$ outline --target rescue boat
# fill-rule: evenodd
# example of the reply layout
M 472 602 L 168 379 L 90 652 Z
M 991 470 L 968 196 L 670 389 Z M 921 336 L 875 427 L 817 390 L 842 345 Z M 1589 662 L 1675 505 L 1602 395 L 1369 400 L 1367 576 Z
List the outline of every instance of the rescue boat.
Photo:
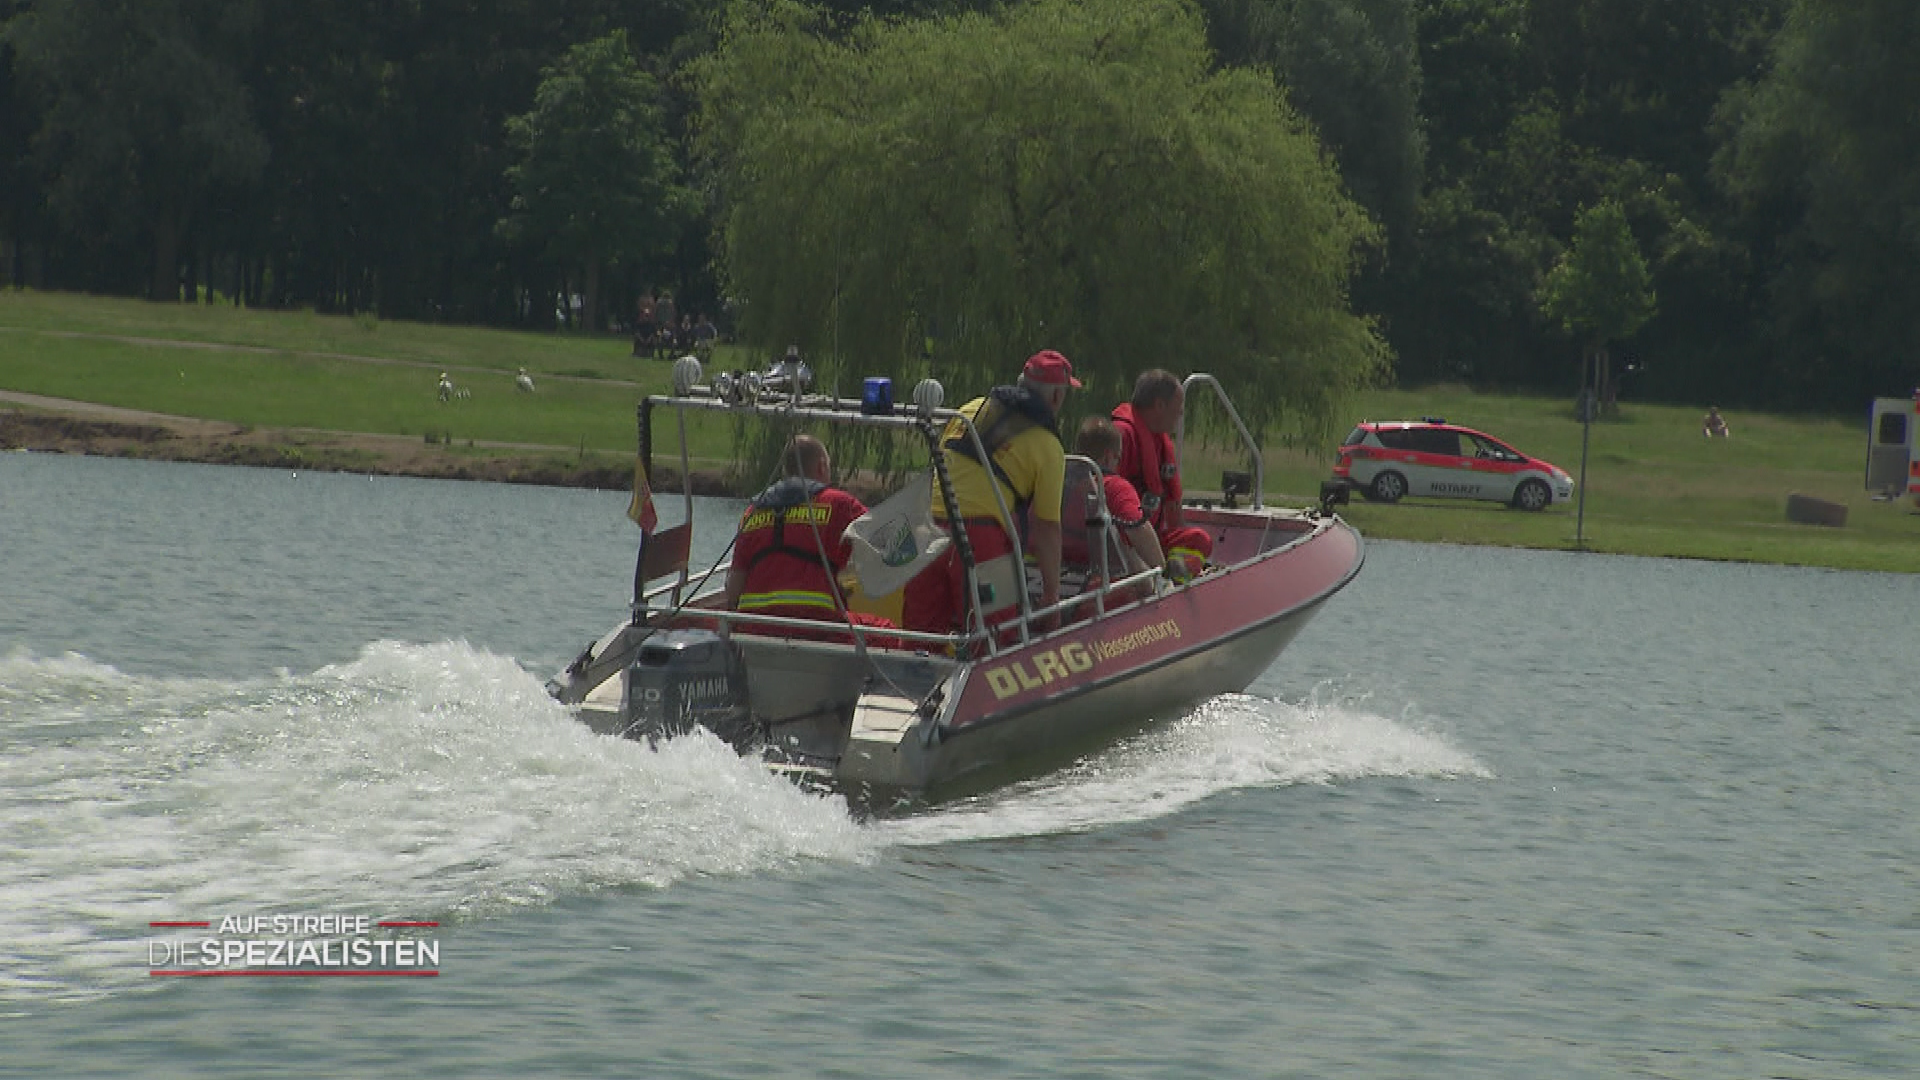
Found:
M 1189 499 L 1184 519 L 1211 532 L 1216 545 L 1207 571 L 1177 584 L 1156 568 L 1128 576 L 1106 565 L 1108 523 L 1093 462 L 1070 454 L 1064 523 L 1088 529 L 1086 550 L 1099 553 L 1100 566 L 1068 568 L 1058 606 L 1039 610 L 1019 587 L 1020 617 L 989 627 L 976 603 L 962 632 L 944 635 L 793 619 L 724 609 L 721 589 L 730 565 L 688 566 L 696 504 L 683 482 L 685 521 L 643 536 L 630 619 L 606 632 L 547 684 L 550 693 L 600 733 L 650 741 L 703 727 L 778 771 L 865 797 L 897 793 L 933 801 L 968 794 L 1052 769 L 1211 697 L 1245 690 L 1363 565 L 1362 538 L 1333 509 L 1346 498 L 1344 485 L 1323 485 L 1321 505 L 1301 509 L 1265 506 L 1260 451 L 1218 380 L 1198 372 L 1184 380 L 1187 391 L 1210 387 L 1249 453 L 1250 471 L 1225 474 L 1219 500 Z M 688 476 L 686 419 L 700 411 L 792 427 L 859 426 L 891 431 L 925 448 L 927 467 L 911 478 L 928 480 L 932 498 L 952 498 L 940 431 L 961 413 L 942 407 L 940 384 L 927 379 L 896 409 L 885 384 L 856 399 L 808 392 L 806 370 L 791 359 L 763 375 L 721 374 L 707 382 L 700 361 L 688 356 L 675 363 L 673 392 L 641 399 L 636 504 L 646 497 L 656 413 L 671 412 L 680 423 L 681 477 Z M 961 529 L 943 539 L 959 547 L 975 596 L 991 595 L 989 568 L 974 566 Z M 846 582 L 848 610 L 884 611 L 887 598 L 868 595 L 857 578 Z

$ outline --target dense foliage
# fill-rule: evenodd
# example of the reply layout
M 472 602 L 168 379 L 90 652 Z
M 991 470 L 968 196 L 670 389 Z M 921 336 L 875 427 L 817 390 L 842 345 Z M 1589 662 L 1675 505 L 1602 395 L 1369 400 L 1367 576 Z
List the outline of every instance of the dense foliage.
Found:
M 730 291 L 749 298 L 743 328 L 753 340 L 788 341 L 855 373 L 919 374 L 923 352 L 941 378 L 972 388 L 1010 380 L 1020 360 L 1043 346 L 1064 350 L 1107 398 L 1124 397 L 1138 371 L 1158 365 L 1208 368 L 1239 387 L 1251 420 L 1324 432 L 1344 395 L 1373 380 L 1386 355 L 1369 322 L 1346 311 L 1346 283 L 1373 230 L 1272 82 L 1243 69 L 1211 70 L 1201 19 L 1179 0 L 1038 0 L 1004 12 L 901 23 L 862 20 L 843 41 L 821 32 L 813 10 L 789 4 L 737 10 L 718 52 L 698 68 L 703 104 L 700 143 L 718 184 L 723 259 Z
M 1306 384 L 1361 372 L 1383 337 L 1403 384 L 1446 381 L 1571 393 L 1590 342 L 1549 302 L 1584 207 L 1616 206 L 1659 305 L 1611 350 L 1640 360 L 1620 393 L 1679 402 L 1858 410 L 1868 394 L 1908 394 L 1920 380 L 1909 315 L 1920 303 L 1920 123 L 1914 110 L 1920 7 L 1905 0 L 1154 0 L 1139 3 L 839 0 L 776 17 L 762 0 L 425 0 L 299 4 L 270 0 L 0 0 L 0 282 L 534 327 L 625 319 L 642 289 L 669 287 L 687 308 L 717 312 L 729 289 L 758 344 L 777 349 L 788 336 L 895 369 L 932 347 L 967 369 L 1047 328 L 1114 371 L 1198 346 L 1253 364 L 1279 387 L 1270 401 L 1313 411 Z M 783 215 L 800 251 L 878 243 L 886 254 L 843 252 L 835 280 L 797 280 L 742 243 Z M 800 147 L 780 169 L 840 186 L 741 183 L 781 146 Z M 1006 233 L 1004 215 L 1037 199 L 1061 216 L 1047 228 Z M 992 141 L 1014 125 L 1057 144 L 1045 159 Z M 1264 269 L 1251 252 L 1290 227 L 1290 269 Z M 1339 172 L 1340 191 L 1309 164 L 1305 131 Z M 1222 244 L 1221 217 L 1244 219 L 1249 251 Z M 1278 290 L 1287 299 L 1246 322 L 1255 297 Z M 927 184 L 914 162 L 948 168 L 953 184 Z

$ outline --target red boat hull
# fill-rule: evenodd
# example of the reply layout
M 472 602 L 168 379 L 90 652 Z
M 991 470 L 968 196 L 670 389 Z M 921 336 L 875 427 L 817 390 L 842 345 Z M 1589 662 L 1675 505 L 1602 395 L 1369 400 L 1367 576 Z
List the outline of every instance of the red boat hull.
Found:
M 933 789 L 1006 771 L 1033 772 L 1128 729 L 1169 717 L 1210 696 L 1242 691 L 1263 673 L 1320 606 L 1358 573 L 1364 556 L 1359 535 L 1341 520 L 1283 517 L 1259 511 L 1194 511 L 1189 517 L 1217 534 L 1216 556 L 1234 560 L 1180 588 L 972 663 L 954 672 L 948 704 L 926 736 L 863 747 L 858 723 L 843 768 L 853 779 Z

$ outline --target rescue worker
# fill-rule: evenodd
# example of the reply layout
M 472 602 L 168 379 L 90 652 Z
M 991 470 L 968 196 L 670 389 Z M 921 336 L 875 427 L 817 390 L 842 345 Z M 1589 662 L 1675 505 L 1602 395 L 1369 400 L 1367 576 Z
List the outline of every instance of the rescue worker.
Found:
M 844 537 L 846 527 L 868 510 L 856 497 L 830 485 L 831 459 L 824 445 L 813 436 L 797 435 L 782 452 L 784 477 L 757 495 L 743 514 L 724 591 L 726 608 L 743 612 L 834 622 L 848 621 L 836 599 L 832 576 L 845 568 L 851 551 Z M 855 622 L 892 627 L 890 623 L 861 615 Z M 763 627 L 758 633 L 792 634 L 783 628 Z
M 1213 539 L 1205 530 L 1185 525 L 1182 510 L 1182 486 L 1172 433 L 1178 429 L 1184 410 L 1184 390 L 1178 378 L 1164 369 L 1150 369 L 1137 378 L 1131 400 L 1116 407 L 1110 415 L 1123 440 L 1118 472 L 1134 485 L 1166 555 L 1168 577 L 1181 582 L 1201 572 L 1213 551 Z
M 1062 535 L 1060 522 L 1065 465 L 1057 418 L 1070 390 L 1081 387 L 1067 357 L 1046 349 L 1028 358 L 1016 386 L 995 386 L 986 396 L 970 401 L 957 410 L 973 421 L 989 460 L 980 461 L 962 420 L 951 421 L 943 433 L 944 447 L 960 515 L 977 567 L 1014 551 L 1011 538 L 1021 516 L 1026 518 L 1026 551 L 1034 555 L 1041 579 L 1040 608 L 1059 603 Z M 951 546 L 904 588 L 902 620 L 908 629 L 950 634 L 968 625 L 967 574 L 956 547 Z M 1016 594 L 981 597 L 989 627 L 1016 616 L 1020 608 Z M 1058 626 L 1058 614 L 1037 618 L 1035 628 L 1042 633 Z M 935 497 L 932 510 L 937 521 L 946 522 L 945 500 Z M 996 487 L 1015 520 L 1002 519 L 994 492 Z M 1024 588 L 1024 572 L 1016 565 L 1012 577 Z
M 1119 546 L 1109 551 L 1109 571 L 1116 579 L 1151 568 L 1165 569 L 1166 559 L 1154 530 L 1150 525 L 1134 486 L 1117 473 L 1122 444 L 1120 433 L 1110 419 L 1095 416 L 1084 420 L 1077 434 L 1075 452 L 1093 461 L 1100 469 L 1104 505 Z M 1065 561 L 1098 569 L 1091 530 L 1084 528 L 1069 528 L 1063 544 Z

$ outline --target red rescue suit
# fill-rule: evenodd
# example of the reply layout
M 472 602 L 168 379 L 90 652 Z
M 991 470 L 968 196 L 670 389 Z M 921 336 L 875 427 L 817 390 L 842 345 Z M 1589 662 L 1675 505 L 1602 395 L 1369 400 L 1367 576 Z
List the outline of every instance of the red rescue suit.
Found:
M 1121 403 L 1110 415 L 1123 440 L 1118 473 L 1134 484 L 1148 519 L 1153 525 L 1167 558 L 1169 574 L 1183 580 L 1199 573 L 1213 552 L 1213 538 L 1202 529 L 1185 526 L 1181 514 L 1182 488 L 1173 440 L 1169 435 L 1150 431 L 1135 415 L 1131 403 Z
M 858 625 L 878 629 L 895 629 L 889 620 L 866 613 L 843 611 L 835 601 L 834 586 L 829 576 L 845 568 L 850 552 L 843 536 L 847 527 L 868 509 L 853 495 L 817 482 L 790 478 L 774 484 L 756 498 L 743 515 L 734 551 L 734 564 L 745 568 L 745 580 L 735 609 L 744 612 Z M 848 633 L 800 631 L 744 624 L 745 631 L 843 643 L 851 640 Z M 899 648 L 902 642 L 889 635 L 868 635 L 865 642 L 872 647 Z
M 734 553 L 735 564 L 745 568 L 745 581 L 736 607 L 741 612 L 837 622 L 844 620 L 830 575 L 844 568 L 850 555 L 843 536 L 847 526 L 866 512 L 866 507 L 852 495 L 816 482 L 787 479 L 773 485 L 756 498 L 742 516 Z

